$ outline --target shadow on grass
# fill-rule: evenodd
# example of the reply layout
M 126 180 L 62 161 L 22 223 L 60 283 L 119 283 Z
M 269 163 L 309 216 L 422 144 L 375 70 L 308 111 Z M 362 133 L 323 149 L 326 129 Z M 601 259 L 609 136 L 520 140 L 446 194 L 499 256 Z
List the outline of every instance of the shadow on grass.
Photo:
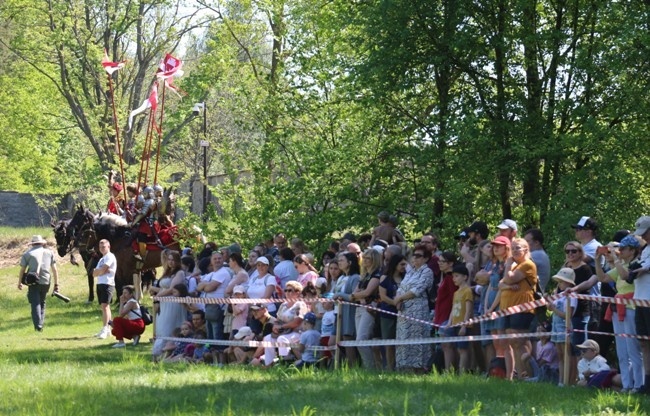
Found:
M 129 346 L 125 349 L 112 349 L 113 342 L 100 345 L 88 345 L 92 342 L 97 342 L 96 338 L 92 337 L 73 337 L 48 337 L 43 340 L 52 342 L 46 346 L 38 348 L 25 348 L 18 350 L 8 351 L 3 354 L 4 359 L 10 362 L 21 364 L 37 364 L 45 362 L 49 363 L 66 362 L 92 366 L 90 365 L 101 363 L 114 363 L 123 359 L 125 353 L 133 355 L 145 361 L 149 360 L 151 356 L 151 345 L 143 343 L 135 347 Z M 56 348 L 59 342 L 65 344 L 64 348 Z

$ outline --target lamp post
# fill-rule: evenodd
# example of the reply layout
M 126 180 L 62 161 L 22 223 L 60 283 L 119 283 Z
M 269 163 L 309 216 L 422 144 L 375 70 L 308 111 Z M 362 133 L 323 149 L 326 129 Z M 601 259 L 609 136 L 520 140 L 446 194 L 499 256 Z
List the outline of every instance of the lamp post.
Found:
M 202 109 L 203 113 L 203 135 L 204 139 L 200 141 L 200 145 L 203 149 L 203 196 L 202 213 L 205 219 L 207 203 L 207 150 L 209 143 L 207 140 L 207 109 L 205 101 L 200 103 L 196 103 L 193 108 L 193 113 L 198 116 Z

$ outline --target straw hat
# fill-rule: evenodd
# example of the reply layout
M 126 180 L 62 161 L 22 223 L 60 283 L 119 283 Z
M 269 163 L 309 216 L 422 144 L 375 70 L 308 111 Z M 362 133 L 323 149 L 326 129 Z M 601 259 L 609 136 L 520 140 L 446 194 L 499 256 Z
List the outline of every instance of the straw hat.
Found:
M 572 268 L 566 267 L 561 269 L 552 277 L 552 279 L 558 281 L 562 281 L 569 284 L 573 286 L 575 285 L 575 272 Z
M 29 245 L 34 245 L 39 244 L 43 245 L 47 244 L 47 241 L 43 239 L 44 238 L 40 235 L 33 235 Z

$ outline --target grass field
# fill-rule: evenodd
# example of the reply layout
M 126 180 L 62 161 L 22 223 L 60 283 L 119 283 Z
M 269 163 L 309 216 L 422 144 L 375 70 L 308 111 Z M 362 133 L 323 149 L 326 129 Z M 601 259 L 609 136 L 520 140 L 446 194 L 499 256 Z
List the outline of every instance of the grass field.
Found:
M 16 257 L 15 266 L 0 268 L 0 313 L 0 415 L 262 415 L 423 415 L 506 414 L 510 415 L 649 414 L 650 398 L 576 388 L 560 388 L 545 384 L 513 383 L 474 376 L 384 374 L 345 369 L 337 372 L 276 368 L 265 371 L 241 367 L 222 368 L 181 364 L 155 364 L 150 361 L 149 326 L 140 346 L 117 350 L 110 348 L 114 340 L 99 340 L 92 337 L 101 327 L 98 305 L 86 305 L 86 284 L 81 269 L 65 263 L 61 265 L 61 291 L 73 299 L 68 305 L 54 298 L 48 298 L 46 324 L 43 333 L 33 331 L 25 292 L 16 289 L 18 265 Z M 48 230 L 29 230 L 23 237 L 22 249 L 32 233 L 39 232 L 48 237 Z M 5 232 L 0 230 L 0 245 L 4 238 Z

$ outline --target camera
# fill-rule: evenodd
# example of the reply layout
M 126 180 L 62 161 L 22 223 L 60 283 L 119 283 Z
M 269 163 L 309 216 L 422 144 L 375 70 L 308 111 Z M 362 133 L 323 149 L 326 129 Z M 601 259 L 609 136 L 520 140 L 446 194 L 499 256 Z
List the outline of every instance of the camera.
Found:
M 641 263 L 637 260 L 636 260 L 629 264 L 628 269 L 628 277 L 624 280 L 629 284 L 633 284 L 634 280 L 636 279 L 638 274 L 637 270 L 641 268 L 642 267 Z
M 70 302 L 70 298 L 64 295 L 57 291 L 53 291 L 51 296 L 54 297 L 55 297 L 65 302 L 65 303 L 69 303 Z
M 597 248 L 596 253 L 598 255 L 608 255 L 610 252 L 610 248 L 607 246 L 601 246 Z

